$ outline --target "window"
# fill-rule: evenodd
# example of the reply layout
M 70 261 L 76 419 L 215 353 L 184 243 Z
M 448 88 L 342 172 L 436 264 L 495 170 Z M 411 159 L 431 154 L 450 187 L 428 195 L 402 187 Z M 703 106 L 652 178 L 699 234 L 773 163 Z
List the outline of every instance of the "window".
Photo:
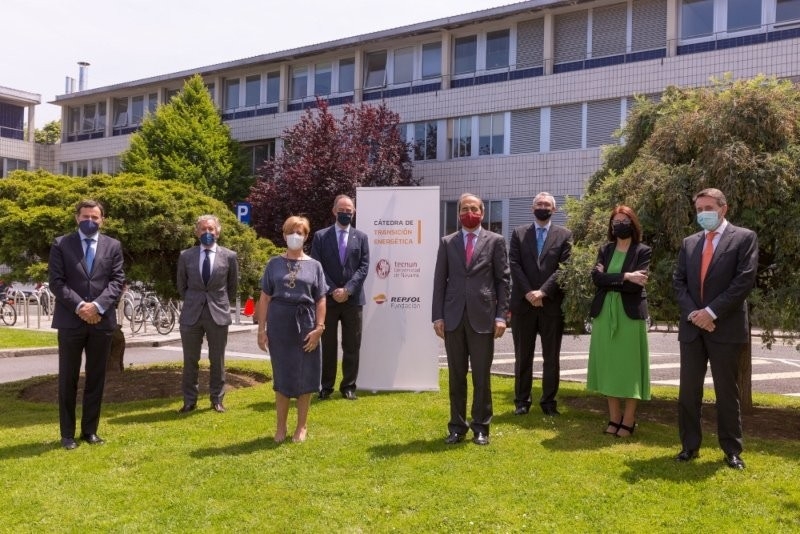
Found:
M 437 157 L 437 122 L 426 122 L 424 123 L 417 123 L 413 125 L 414 131 L 413 146 L 414 156 L 414 160 L 435 160 Z
M 224 109 L 234 109 L 239 107 L 239 88 L 240 84 L 239 79 L 224 80 L 224 90 L 225 92 Z
M 509 30 L 504 30 L 500 31 L 490 32 L 487 34 L 486 49 L 486 69 L 506 68 L 509 64 L 509 56 L 510 34 Z
M 267 88 L 266 103 L 271 104 L 278 103 L 280 96 L 280 72 L 271 72 L 267 74 Z
M 468 37 L 458 38 L 455 40 L 454 55 L 454 73 L 455 75 L 475 72 L 476 68 L 477 50 L 477 36 L 473 35 Z
M 80 130 L 80 115 L 81 111 L 79 107 L 68 107 L 68 117 L 67 119 L 68 123 L 67 134 L 77 134 Z
M 370 88 L 383 87 L 386 83 L 386 51 L 368 53 L 366 56 L 365 83 L 364 87 L 368 89 Z
M 91 132 L 95 130 L 95 122 L 96 104 L 86 104 L 83 108 L 83 121 L 82 132 Z
M 479 155 L 483 155 L 504 154 L 505 113 L 497 113 L 497 114 L 485 115 L 479 117 Z
M 170 102 L 173 97 L 177 95 L 180 91 L 180 89 L 166 89 L 165 92 L 165 97 L 164 101 L 166 102 Z M 237 101 L 238 103 L 238 99 L 237 97 Z
M 158 103 L 158 97 L 157 93 L 150 93 L 148 96 L 148 112 L 151 113 L 155 113 Z M 213 100 L 213 96 L 212 94 L 212 98 Z
M 16 170 L 28 170 L 28 161 L 19 159 L 7 158 L 4 160 L 0 158 L 0 173 L 2 173 L 2 177 L 6 177 L 12 172 Z M 5 172 L 4 170 L 3 161 L 5 161 Z
M 91 170 L 91 174 L 102 174 L 103 172 L 103 160 L 101 159 L 92 159 L 91 161 L 90 159 Z
M 437 42 L 422 45 L 422 79 L 441 77 L 441 67 L 442 63 L 441 52 L 441 42 Z
M 106 118 L 106 102 L 100 102 L 97 106 L 96 130 L 105 130 Z
M 681 7 L 681 39 L 688 39 L 710 35 L 713 33 L 714 23 L 713 19 L 714 13 L 714 0 L 683 0 Z
M 131 125 L 137 125 L 141 123 L 144 115 L 144 96 L 137 96 L 132 98 L 131 115 Z
M 270 139 L 255 145 L 243 147 L 243 153 L 246 160 L 249 164 L 251 175 L 256 175 L 260 167 L 262 167 L 265 161 L 274 159 L 275 155 L 275 139 Z
M 502 201 L 484 201 L 485 208 L 482 226 L 491 231 L 502 235 Z
M 776 13 L 776 23 L 785 22 L 800 19 L 800 0 L 777 0 Z
M 213 83 L 205 83 L 205 86 L 212 100 L 212 101 L 216 103 L 215 94 L 215 84 Z
M 291 70 L 291 86 L 290 91 L 292 100 L 302 99 L 306 97 L 308 93 L 307 85 L 308 75 L 308 68 L 304 66 L 302 67 L 293 67 Z
M 250 107 L 259 105 L 260 100 L 260 96 L 261 78 L 259 74 L 246 77 L 245 82 L 245 106 Z
M 355 62 L 354 58 L 347 58 L 339 61 L 338 82 L 338 89 L 339 93 L 354 92 Z
M 89 173 L 88 164 L 88 160 L 80 160 L 75 162 L 75 171 L 74 176 L 82 177 L 86 177 Z
M 727 29 L 729 32 L 733 31 L 757 28 L 761 26 L 761 0 L 728 0 L 727 11 Z
M 114 128 L 121 128 L 127 126 L 128 122 L 128 117 L 127 113 L 128 109 L 128 98 L 122 98 L 120 99 L 114 99 L 113 102 L 114 124 Z
M 408 47 L 406 48 L 398 49 L 394 51 L 394 62 L 393 83 L 396 84 L 410 83 L 413 78 L 414 56 L 414 47 Z
M 314 94 L 320 96 L 331 95 L 332 79 L 332 65 L 329 63 L 319 63 L 315 65 Z
M 450 157 L 454 158 L 471 156 L 471 143 L 472 137 L 471 135 L 472 121 L 471 117 L 456 118 L 452 120 L 452 133 L 450 141 Z

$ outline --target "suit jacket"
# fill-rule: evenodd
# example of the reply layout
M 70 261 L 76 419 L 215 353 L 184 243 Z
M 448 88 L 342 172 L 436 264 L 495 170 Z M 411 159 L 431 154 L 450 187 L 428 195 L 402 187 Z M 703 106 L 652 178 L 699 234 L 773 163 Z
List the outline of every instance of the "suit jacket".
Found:
M 333 302 L 331 294 L 335 289 L 343 287 L 348 291 L 350 297 L 345 304 L 362 306 L 366 303 L 363 288 L 364 281 L 369 271 L 369 253 L 368 236 L 351 225 L 349 232 L 344 266 L 340 261 L 338 239 L 337 225 L 335 224 L 315 232 L 312 242 L 311 256 L 321 263 L 325 276 L 325 280 L 328 287 L 328 300 Z
M 440 239 L 435 270 L 432 303 L 432 321 L 444 320 L 446 331 L 456 330 L 465 312 L 472 327 L 477 333 L 493 333 L 496 318 L 505 319 L 508 309 L 510 293 L 510 273 L 505 241 L 501 235 L 482 229 L 475 242 L 471 264 L 466 266 L 465 242 L 461 230 Z
M 679 253 L 678 261 L 673 277 L 673 285 L 680 310 L 679 341 L 686 342 L 692 341 L 701 333 L 700 329 L 688 321 L 688 316 L 692 311 L 708 307 L 717 315 L 714 332 L 704 334 L 721 343 L 743 343 L 748 341 L 749 325 L 746 298 L 756 282 L 758 258 L 758 244 L 755 232 L 729 223 L 720 237 L 708 269 L 704 283 L 703 300 L 700 296 L 700 269 L 705 236 L 702 231 L 685 238 Z
M 207 286 L 203 283 L 200 267 L 201 246 L 196 246 L 182 251 L 179 258 L 177 272 L 177 290 L 183 300 L 183 305 L 179 322 L 183 325 L 193 325 L 198 321 L 204 304 L 206 304 L 215 323 L 219 325 L 228 325 L 232 323 L 230 312 L 230 300 L 236 296 L 238 283 L 238 266 L 237 255 L 234 251 L 218 245 L 209 282 Z
M 526 300 L 525 295 L 532 290 L 542 290 L 547 296 L 543 302 L 542 311 L 548 315 L 560 315 L 564 294 L 557 280 L 559 267 L 570 259 L 572 245 L 572 233 L 566 228 L 552 224 L 547 234 L 541 256 L 538 255 L 536 223 L 517 227 L 513 232 L 510 243 L 509 258 L 512 284 L 510 308 L 513 313 L 526 313 L 534 310 L 533 306 Z
M 92 273 L 88 272 L 84 256 L 83 244 L 78 231 L 56 238 L 50 250 L 49 265 L 49 287 L 57 299 L 52 322 L 52 328 L 77 328 L 87 324 L 77 315 L 76 310 L 80 302 L 97 302 L 104 310 L 100 321 L 95 327 L 102 330 L 112 330 L 117 326 L 116 305 L 121 295 L 125 277 L 123 267 L 123 256 L 120 242 L 103 234 L 98 235 Z
M 605 269 L 602 273 L 596 269 L 591 270 L 592 280 L 597 288 L 595 296 L 591 305 L 590 317 L 597 317 L 601 311 L 607 293 L 611 291 L 620 292 L 624 309 L 627 316 L 632 319 L 643 320 L 647 318 L 648 314 L 645 288 L 635 283 L 623 280 L 624 273 L 648 269 L 652 252 L 650 247 L 641 243 L 631 243 L 625 257 L 622 268 L 621 273 L 608 273 L 608 268 L 616 247 L 616 241 L 612 241 L 600 247 L 595 264 L 601 263 Z

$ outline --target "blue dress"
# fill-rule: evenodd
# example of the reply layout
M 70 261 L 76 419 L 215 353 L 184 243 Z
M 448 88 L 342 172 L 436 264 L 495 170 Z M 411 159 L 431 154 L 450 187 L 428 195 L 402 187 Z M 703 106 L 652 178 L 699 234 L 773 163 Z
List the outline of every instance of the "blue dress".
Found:
M 262 291 L 271 297 L 268 308 L 267 325 L 268 347 L 273 369 L 273 389 L 287 397 L 294 398 L 319 391 L 321 378 L 321 345 L 310 352 L 303 351 L 304 337 L 316 327 L 316 302 L 325 296 L 327 289 L 321 264 L 313 258 L 294 260 L 279 256 L 268 261 L 262 280 Z

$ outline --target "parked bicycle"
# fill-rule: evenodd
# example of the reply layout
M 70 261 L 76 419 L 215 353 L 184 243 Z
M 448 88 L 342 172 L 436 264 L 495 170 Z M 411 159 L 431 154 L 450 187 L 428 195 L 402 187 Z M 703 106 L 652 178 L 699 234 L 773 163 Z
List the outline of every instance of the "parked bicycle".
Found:
M 131 321 L 132 330 L 135 334 L 140 331 L 145 322 L 152 324 L 160 334 L 165 335 L 170 333 L 174 328 L 178 315 L 178 306 L 170 299 L 166 304 L 161 302 L 155 292 L 144 289 L 141 293 L 140 301 L 134 306 Z
M 13 299 L 8 299 L 7 292 L 2 295 L 0 303 L 0 310 L 2 322 L 8 326 L 12 326 L 16 324 L 17 318 L 17 314 L 16 309 L 13 303 Z

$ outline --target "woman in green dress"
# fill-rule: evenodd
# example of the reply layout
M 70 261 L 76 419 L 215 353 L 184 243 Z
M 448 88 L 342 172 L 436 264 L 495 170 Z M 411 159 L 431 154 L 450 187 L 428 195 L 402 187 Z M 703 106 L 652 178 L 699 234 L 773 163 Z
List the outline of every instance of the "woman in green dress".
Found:
M 633 210 L 621 204 L 613 209 L 608 224 L 608 243 L 600 247 L 595 267 L 592 271 L 592 279 L 597 289 L 591 308 L 592 326 L 588 370 L 587 389 L 605 395 L 608 401 L 609 421 L 604 433 L 628 438 L 634 433 L 638 400 L 650 400 L 649 356 L 646 320 L 648 316 L 645 286 L 648 278 L 651 248 L 641 242 L 641 226 Z

